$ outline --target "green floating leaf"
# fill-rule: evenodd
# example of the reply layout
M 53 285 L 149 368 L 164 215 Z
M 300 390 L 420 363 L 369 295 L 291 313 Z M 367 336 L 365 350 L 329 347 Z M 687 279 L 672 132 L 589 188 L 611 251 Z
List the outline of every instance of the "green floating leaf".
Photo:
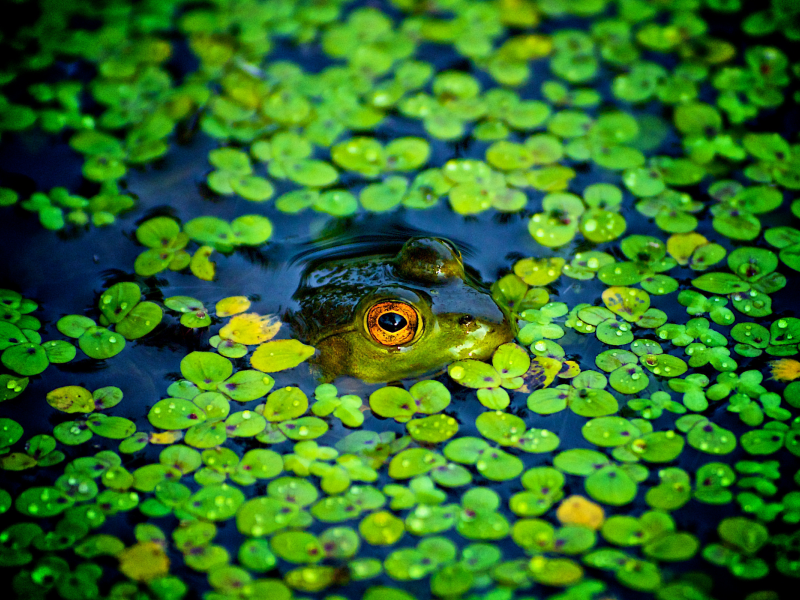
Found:
M 85 331 L 78 339 L 79 346 L 84 353 L 91 358 L 101 360 L 112 357 L 120 353 L 125 347 L 125 338 L 120 334 L 110 331 L 106 328 L 102 327 L 92 326 Z
M 588 476 L 585 482 L 586 493 L 599 502 L 616 506 L 627 504 L 635 498 L 637 491 L 637 485 L 627 472 L 615 465 L 607 465 Z
M 722 520 L 717 527 L 720 537 L 746 555 L 750 555 L 754 554 L 767 543 L 769 536 L 768 530 L 764 525 L 748 519 L 744 517 L 731 517 Z
M 451 364 L 448 368 L 448 372 L 451 378 L 460 384 L 466 387 L 477 388 L 490 388 L 500 386 L 500 376 L 492 366 L 475 360 L 463 360 Z
M 395 479 L 408 479 L 412 477 L 426 473 L 435 467 L 442 466 L 445 462 L 443 457 L 429 450 L 421 448 L 404 450 L 393 457 L 389 465 L 389 476 Z
M 727 454 L 733 451 L 737 445 L 736 436 L 731 432 L 718 426 L 703 417 L 691 426 L 687 434 L 687 442 L 693 447 L 703 452 L 716 455 L 722 455 Z M 678 427 L 680 428 L 681 419 L 678 420 Z
M 59 424 L 53 429 L 53 434 L 56 439 L 62 443 L 68 445 L 79 445 L 88 441 L 93 437 L 93 433 L 88 427 L 86 423 L 82 421 L 67 421 Z
M 137 228 L 136 233 L 137 240 L 142 244 L 150 248 L 166 248 L 170 246 L 180 233 L 180 226 L 175 220 L 169 217 L 155 217 L 144 222 Z
M 197 517 L 211 521 L 225 521 L 235 516 L 239 508 L 245 501 L 245 495 L 237 488 L 223 483 L 223 484 L 206 486 L 192 495 L 185 504 L 187 512 Z
M 296 367 L 314 354 L 315 349 L 296 340 L 279 340 L 262 343 L 251 356 L 251 363 L 253 367 L 261 371 L 269 373 L 280 371 Z
M 232 375 L 233 366 L 230 360 L 215 353 L 194 351 L 181 360 L 181 372 L 184 377 L 198 386 L 201 390 L 212 390 Z
M 69 362 L 74 359 L 77 353 L 77 350 L 74 345 L 62 340 L 53 340 L 42 344 L 48 359 L 50 363 L 61 364 Z
M 743 448 L 748 454 L 757 455 L 767 455 L 775 453 L 784 446 L 785 433 L 777 429 L 768 429 L 766 426 L 764 429 L 748 431 L 740 439 Z
M 537 556 L 530 560 L 529 570 L 533 579 L 537 582 L 546 585 L 563 587 L 566 586 L 571 586 L 579 582 L 583 577 L 583 570 L 581 566 L 573 560 L 564 558 L 546 558 L 542 556 Z
M 14 420 L 6 418 L 0 418 L 0 448 L 6 448 L 17 442 L 23 436 L 23 428 Z
M 407 425 L 408 430 L 411 437 L 420 442 L 433 443 L 439 443 L 447 440 L 457 433 L 458 429 L 458 423 L 454 418 L 444 415 L 435 415 L 424 418 L 412 420 Z
M 160 306 L 152 302 L 141 302 L 134 307 L 115 327 L 116 332 L 122 335 L 129 340 L 138 339 L 150 333 L 161 321 L 163 317 L 163 312 Z
M 11 323 L 3 321 L 0 321 L 0 351 L 14 345 L 28 341 L 24 333 L 15 325 Z
M 156 403 L 150 410 L 148 414 L 148 419 L 153 426 L 164 429 L 175 430 L 185 429 L 203 422 L 206 418 L 205 413 L 194 403 L 188 400 L 177 398 L 167 398 Z
M 584 437 L 592 444 L 603 447 L 611 447 L 623 445 L 631 442 L 641 436 L 640 430 L 629 421 L 621 417 L 601 417 L 589 420 L 583 427 L 582 432 Z
M 676 459 L 681 453 L 684 447 L 684 438 L 672 431 L 646 433 L 641 439 L 632 442 L 630 450 L 634 455 L 647 462 L 660 463 L 670 462 Z
M 264 410 L 264 417 L 271 422 L 279 422 L 297 418 L 303 415 L 308 409 L 308 398 L 298 387 L 285 387 L 273 392 L 268 396 Z
M 653 508 L 668 511 L 675 510 L 688 502 L 691 498 L 691 487 L 689 475 L 681 469 L 677 468 L 668 468 L 659 470 L 660 484 L 648 490 L 645 499 L 648 505 Z
M 273 227 L 271 222 L 266 217 L 259 215 L 244 215 L 234 219 L 231 223 L 231 229 L 237 243 L 249 246 L 260 246 L 272 237 Z
M 368 588 L 363 597 L 363 600 L 414 600 L 414 596 L 400 589 L 382 586 L 373 586 Z
M 43 372 L 49 364 L 47 354 L 44 348 L 38 344 L 34 343 L 21 343 L 9 347 L 4 350 L 0 359 L 5 367 L 14 372 L 22 376 L 30 376 L 37 375 Z
M 139 302 L 141 298 L 141 290 L 137 284 L 130 282 L 122 282 L 113 285 L 100 296 L 99 306 L 102 314 L 108 323 L 118 323 L 124 319 L 128 314 Z
M 700 546 L 700 542 L 694 535 L 683 532 L 673 532 L 661 536 L 643 546 L 643 553 L 649 558 L 662 561 L 683 561 L 691 559 L 696 553 Z
M 63 412 L 70 413 L 80 412 L 81 413 L 91 413 L 95 408 L 95 402 L 92 393 L 88 390 L 79 386 L 66 386 L 51 391 L 47 394 L 46 399 L 48 403 L 55 408 Z
M 411 393 L 402 388 L 388 386 L 379 389 L 372 393 L 369 400 L 371 410 L 376 414 L 385 418 L 393 418 L 399 422 L 408 422 L 417 411 L 417 405 Z
M 235 373 L 229 378 L 217 385 L 218 389 L 233 400 L 240 402 L 246 402 L 258 399 L 264 396 L 271 390 L 274 385 L 274 379 L 270 376 L 258 371 L 250 370 L 240 370 Z
M 37 518 L 45 518 L 54 516 L 59 514 L 71 506 L 75 502 L 72 498 L 64 492 L 56 488 L 50 487 L 31 487 L 22 492 L 15 500 L 15 507 L 21 513 L 27 516 Z
M 560 386 L 557 388 L 538 390 L 528 396 L 527 405 L 529 409 L 538 414 L 552 414 L 565 409 L 568 404 L 568 400 L 570 396 L 568 387 L 564 386 Z
M 122 417 L 110 416 L 95 413 L 86 420 L 86 423 L 92 433 L 104 437 L 111 439 L 124 439 L 132 435 L 136 430 L 135 424 L 131 421 Z
M 696 287 L 704 291 L 712 293 L 725 295 L 740 292 L 745 292 L 750 289 L 750 285 L 733 274 L 727 273 L 708 273 L 695 278 L 692 283 Z
M 0 402 L 12 399 L 20 395 L 26 388 L 29 382 L 29 378 L 2 374 L 0 377 Z

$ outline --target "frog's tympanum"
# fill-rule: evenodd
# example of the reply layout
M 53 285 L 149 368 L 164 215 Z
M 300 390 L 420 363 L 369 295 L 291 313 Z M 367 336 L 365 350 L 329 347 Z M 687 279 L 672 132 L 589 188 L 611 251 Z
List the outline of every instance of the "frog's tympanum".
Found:
M 437 370 L 454 361 L 467 358 L 484 359 L 490 357 L 497 346 L 511 340 L 514 335 L 512 325 L 492 298 L 465 270 L 459 251 L 447 240 L 421 237 L 408 240 L 396 256 L 376 256 L 325 263 L 308 272 L 294 297 L 300 309 L 288 315 L 296 333 L 319 350 L 314 360 L 323 380 L 329 381 L 340 375 L 349 375 L 367 382 L 384 382 L 418 376 Z

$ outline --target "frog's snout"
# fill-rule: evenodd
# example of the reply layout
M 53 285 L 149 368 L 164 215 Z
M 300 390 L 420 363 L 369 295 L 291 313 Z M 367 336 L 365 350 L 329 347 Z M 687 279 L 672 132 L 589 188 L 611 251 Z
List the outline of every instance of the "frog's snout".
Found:
M 515 338 L 516 332 L 513 325 L 513 321 L 504 314 L 502 320 L 498 323 L 490 324 L 487 337 L 492 338 L 497 346 L 511 341 Z
M 516 334 L 512 318 L 490 299 L 480 317 L 469 314 L 461 316 L 458 320 L 458 325 L 465 334 L 488 348 L 492 352 L 499 345 L 512 341 Z

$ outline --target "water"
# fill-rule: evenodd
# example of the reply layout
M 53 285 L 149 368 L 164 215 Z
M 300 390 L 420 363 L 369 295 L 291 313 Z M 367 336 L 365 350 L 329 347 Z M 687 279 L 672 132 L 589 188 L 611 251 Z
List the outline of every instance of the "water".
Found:
M 223 296 L 248 295 L 255 313 L 283 315 L 296 307 L 292 297 L 308 267 L 325 260 L 396 252 L 409 237 L 420 235 L 443 236 L 457 244 L 475 275 L 489 285 L 511 271 L 515 262 L 526 257 L 559 256 L 568 260 L 577 252 L 599 248 L 624 261 L 618 241 L 599 245 L 577 239 L 556 251 L 541 247 L 527 231 L 528 220 L 541 206 L 543 191 L 528 190 L 528 207 L 512 215 L 489 211 L 473 216 L 456 215 L 444 200 L 428 211 L 400 209 L 383 215 L 364 212 L 340 219 L 309 210 L 296 216 L 278 212 L 273 202 L 258 205 L 238 197 L 221 198 L 207 188 L 208 154 L 218 143 L 191 127 L 162 160 L 130 170 L 122 185 L 138 199 L 136 209 L 120 217 L 113 226 L 55 233 L 43 230 L 35 216 L 19 207 L 0 208 L 0 288 L 15 289 L 39 303 L 44 340 L 60 337 L 54 323 L 66 314 L 83 314 L 96 318 L 100 292 L 119 281 L 138 281 L 147 300 L 158 302 L 175 295 L 193 296 L 210 308 Z M 77 359 L 34 376 L 25 394 L 0 406 L 0 416 L 14 418 L 26 431 L 15 451 L 34 434 L 51 434 L 55 425 L 76 418 L 50 408 L 43 399 L 51 389 L 77 384 L 91 390 L 108 385 L 120 386 L 125 399 L 110 412 L 135 422 L 138 431 L 153 431 L 146 414 L 159 399 L 167 397 L 168 384 L 181 379 L 180 362 L 191 351 L 210 351 L 209 338 L 219 328 L 188 330 L 170 316 L 152 333 L 106 361 L 89 360 L 80 351 Z M 164 272 L 150 278 L 135 277 L 132 266 L 142 247 L 136 243 L 135 228 L 151 217 L 164 215 L 186 220 L 208 214 L 227 220 L 252 213 L 267 215 L 275 228 L 270 242 L 257 248 L 243 247 L 228 255 L 214 253 L 218 274 L 212 282 L 201 281 L 187 272 Z M 94 188 L 80 177 L 81 157 L 58 136 L 29 133 L 2 135 L 0 185 L 16 188 L 24 196 L 59 185 L 90 196 Z M 420 122 L 391 111 L 373 136 L 384 143 L 401 136 L 417 135 L 431 139 L 430 166 L 441 166 L 451 158 L 483 158 L 490 143 L 469 137 L 453 143 L 430 138 Z M 699 552 L 692 560 L 660 564 L 665 581 L 695 570 L 714 578 L 713 597 L 741 598 L 756 590 L 785 589 L 793 583 L 773 570 L 768 578 L 754 581 L 739 580 L 701 558 Z M 527 428 L 545 428 L 561 436 L 560 452 L 569 448 L 595 448 L 579 433 L 586 420 L 569 410 L 541 416 L 526 408 L 527 394 L 513 394 L 508 412 L 524 419 Z M 2 473 L 2 487 L 15 496 L 29 487 L 51 485 L 68 461 L 106 449 L 117 450 L 118 442 L 95 437 L 88 443 L 74 447 L 58 446 L 68 457 L 56 467 Z M 718 539 L 716 528 L 721 519 L 743 514 L 735 501 L 716 506 L 695 502 L 674 513 L 678 531 L 692 533 L 704 544 Z M 459 422 L 459 436 L 482 437 L 475 419 L 485 411 L 472 390 L 458 386 L 444 372 L 431 376 L 449 388 L 454 396 L 444 413 Z M 547 287 L 552 299 L 572 307 L 582 302 L 600 306 L 604 283 L 562 277 Z M 472 70 L 485 89 L 494 85 L 492 78 L 448 47 L 424 42 L 415 55 L 438 69 Z M 418 598 L 430 597 L 429 578 L 408 582 L 383 577 L 307 594 L 318 599 L 332 593 L 355 599 L 377 583 L 404 589 Z M 102 530 L 132 545 L 134 525 L 152 521 L 169 533 L 179 524 L 175 516 L 151 518 L 133 510 L 112 516 Z M 609 346 L 568 328 L 559 342 L 582 369 L 596 369 L 595 357 Z M 320 72 L 333 62 L 317 48 L 278 41 L 271 57 L 300 63 L 307 71 Z M 518 520 L 508 508 L 510 498 L 523 489 L 518 477 L 501 483 L 483 477 L 472 467 L 472 488 L 493 489 L 500 497 L 500 513 L 512 521 Z M 751 125 L 759 130 L 795 134 L 798 111 L 789 100 L 783 110 L 767 111 Z M 713 461 L 760 460 L 741 451 L 719 458 L 688 447 L 670 464 L 694 474 L 700 465 Z M 209 589 L 205 573 L 185 566 L 179 550 L 169 547 L 173 570 L 190 587 L 187 598 L 198 598 Z M 589 163 L 574 166 L 578 172 L 569 189 L 577 192 L 594 182 L 620 183 L 618 174 Z M 627 224 L 626 234 L 667 236 L 633 208 L 634 197 L 627 193 L 621 212 Z M 305 364 L 276 374 L 274 389 L 297 385 L 311 397 L 317 383 Z M 656 485 L 661 464 L 652 464 L 635 502 L 618 507 L 605 506 L 606 515 L 640 514 L 648 508 L 643 491 Z M 789 286 L 773 294 L 773 320 L 796 315 L 792 270 L 782 265 L 779 270 L 790 278 Z M 750 429 L 726 409 L 727 401 L 713 404 L 703 414 L 738 437 Z M 168 64 L 179 80 L 199 65 L 184 40 L 175 40 L 174 58 Z M 797 488 L 791 477 L 797 467 L 797 458 L 785 451 L 767 458 L 780 460 L 781 474 L 775 499 Z M 626 600 L 654 597 L 618 584 L 610 573 L 587 568 L 590 577 L 609 583 L 607 596 Z M 552 76 L 545 60 L 534 61 L 529 83 L 519 89 L 522 99 L 543 99 L 538 83 Z M 219 523 L 216 541 L 234 557 L 244 538 L 231 519 Z M 397 549 L 414 547 L 422 539 L 407 534 L 396 544 L 385 547 L 363 545 L 359 556 L 385 559 Z M 363 431 L 406 433 L 405 425 L 366 411 Z M 370 393 L 384 386 L 348 379 L 336 381 L 340 394 L 358 394 L 367 406 Z M 152 445 L 138 454 L 122 456 L 129 472 L 156 461 L 163 446 Z M 666 312 L 671 322 L 685 323 L 689 317 L 673 296 L 653 298 L 653 304 Z M 742 244 L 717 235 L 705 210 L 696 231 L 732 250 Z M 506 448 L 529 468 L 551 464 L 556 453 L 530 454 Z M 331 447 L 354 431 L 329 418 L 331 429 L 317 442 Z M 792 218 L 786 200 L 780 210 L 760 216 L 763 228 L 784 225 Z M 680 137 L 673 131 L 649 154 L 681 155 Z M 251 438 L 231 438 L 225 444 L 239 455 L 264 445 Z M 496 542 L 507 560 L 528 557 L 508 536 Z M 767 374 L 767 355 L 750 359 L 737 356 L 740 372 L 753 368 Z M 365 184 L 364 178 L 343 172 L 339 186 L 358 194 Z M 668 109 L 656 101 L 631 110 L 637 115 L 668 116 Z M 586 26 L 588 21 L 572 18 L 545 24 L 543 31 Z M 711 21 L 714 35 L 733 35 L 732 16 Z M 596 88 L 608 98 L 613 68 L 602 66 Z M 687 290 L 697 273 L 678 266 L 669 272 Z M 115 558 L 98 559 L 108 571 L 101 582 L 104 595 L 114 577 Z M 585 495 L 581 476 L 567 475 L 566 493 Z M 266 494 L 268 480 L 241 487 L 248 498 Z M 667 413 L 652 423 L 656 431 L 671 429 L 676 416 Z M 448 503 L 459 503 L 465 489 L 441 487 Z M 284 561 L 261 577 L 281 577 L 295 566 Z M 13 509 L 0 517 L 0 529 L 23 519 Z M 471 542 L 451 529 L 442 534 L 461 548 Z M 768 524 L 772 535 L 794 529 L 780 519 Z M 681 190 L 704 199 L 708 181 Z M 373 485 L 379 489 L 394 482 L 383 468 Z M 647 55 L 672 68 L 677 59 L 650 51 Z M 284 456 L 293 451 L 293 442 L 285 441 L 270 447 Z M 334 525 L 317 520 L 306 529 L 317 535 Z M 548 598 L 556 589 L 537 585 L 529 593 Z M 275 198 L 296 186 L 276 180 Z M 699 98 L 712 102 L 711 89 L 705 84 Z M 767 390 L 780 392 L 784 385 L 765 380 Z M 665 381 L 657 381 L 647 391 L 668 390 Z M 716 373 L 710 366 L 694 369 L 714 379 Z M 770 547 L 760 554 L 774 564 L 775 552 Z M 236 360 L 237 369 L 249 368 L 247 358 Z M 187 475 L 182 480 L 194 491 L 199 487 Z M 357 530 L 361 517 L 342 523 Z M 253 409 L 261 400 L 234 407 Z M 291 337 L 293 332 L 284 327 L 279 337 Z M 520 141 L 526 136 L 513 132 L 509 139 Z M 668 347 L 672 355 L 683 356 L 679 348 Z M 348 560 L 324 563 L 344 567 Z M 557 525 L 551 510 L 544 518 Z M 86 82 L 94 75 L 78 70 Z M 396 19 L 401 13 L 386 8 Z M 770 247 L 759 239 L 753 245 Z M 255 173 L 266 174 L 262 164 Z M 521 590 L 513 598 L 527 597 Z
M 273 222 L 276 234 L 264 248 L 240 250 L 227 257 L 217 254 L 218 276 L 214 282 L 201 282 L 189 274 L 171 274 L 146 281 L 145 298 L 158 301 L 173 295 L 190 295 L 210 306 L 226 295 L 245 294 L 253 300 L 252 309 L 261 314 L 282 314 L 295 307 L 292 298 L 306 268 L 321 261 L 358 255 L 394 253 L 412 235 L 444 236 L 458 244 L 469 267 L 488 283 L 507 273 L 517 259 L 542 252 L 524 228 L 525 214 L 505 216 L 486 214 L 463 219 L 442 205 L 427 211 L 402 211 L 384 215 L 367 214 L 340 220 L 309 212 L 300 217 L 285 215 L 268 206 L 263 211 Z M 132 174 L 128 188 L 139 198 L 139 209 L 112 228 L 94 228 L 75 236 L 54 235 L 41 229 L 35 218 L 21 211 L 0 224 L 3 264 L 0 286 L 20 289 L 43 306 L 37 315 L 45 324 L 44 335 L 56 333 L 53 323 L 64 314 L 93 314 L 101 290 L 118 281 L 130 280 L 130 266 L 140 250 L 133 237 L 135 224 L 159 214 L 186 215 L 200 201 L 204 212 L 228 219 L 252 211 L 252 205 L 242 200 L 212 202 L 199 200 L 196 188 L 204 173 L 203 158 L 212 144 L 202 140 L 174 151 L 160 168 Z M 168 383 L 180 378 L 178 364 L 189 351 L 208 351 L 209 330 L 190 331 L 171 323 L 129 347 L 119 356 L 100 362 L 85 358 L 47 371 L 33 380 L 25 394 L 2 408 L 32 435 L 46 433 L 69 416 L 42 407 L 39 401 L 48 391 L 64 385 L 80 385 L 90 389 L 112 384 L 123 388 L 124 400 L 112 414 L 133 420 L 139 430 L 151 430 L 146 415 L 157 399 L 165 397 Z M 515 395 L 510 409 L 529 425 L 559 432 L 563 448 L 591 447 L 578 432 L 586 420 L 568 411 L 539 417 L 525 408 L 525 395 Z M 692 532 L 701 539 L 713 537 L 718 519 L 736 514 L 733 503 L 711 510 L 704 506 L 678 517 L 678 530 Z M 452 405 L 444 412 L 459 421 L 459 435 L 480 436 L 474 420 L 484 410 L 469 389 L 455 387 Z M 554 299 L 570 304 L 597 299 L 604 286 L 595 280 L 584 282 L 563 279 L 550 287 Z M 598 340 L 569 331 L 561 343 L 583 368 L 594 368 L 594 356 L 605 348 Z M 34 154 L 17 153 L 17 169 L 35 178 L 44 175 L 31 167 L 49 162 L 57 150 L 46 146 Z M 316 384 L 309 371 L 301 368 L 275 374 L 275 389 L 292 384 L 311 391 Z M 347 378 L 337 381 L 341 393 L 357 394 L 365 399 L 381 386 Z M 473 485 L 490 487 L 499 493 L 503 505 L 522 488 L 517 482 L 499 485 L 477 475 Z M 367 414 L 364 430 L 406 432 L 403 425 Z M 121 514 L 109 520 L 108 530 L 124 539 L 136 519 Z M 242 538 L 229 523 L 221 527 L 216 541 L 235 550 Z M 687 450 L 677 465 L 691 473 L 707 460 L 698 452 Z M 633 210 L 624 211 L 632 232 L 647 234 L 652 228 Z M 338 423 L 318 442 L 332 445 L 353 431 Z M 680 573 L 692 568 L 722 576 L 718 569 L 696 559 L 671 569 Z M 775 295 L 776 316 L 788 316 L 791 291 Z M 100 441 L 68 450 L 68 459 L 108 447 Z M 183 568 L 181 575 L 194 590 L 206 587 L 202 575 Z M 130 470 L 157 459 L 158 446 L 125 465 Z M 740 434 L 746 431 L 720 407 L 712 414 Z M 550 464 L 549 454 L 524 456 L 526 468 Z M 352 598 L 360 597 L 370 582 L 352 584 L 343 590 Z M 508 539 L 499 543 L 507 558 L 519 555 L 519 549 Z M 11 492 L 29 487 L 33 481 L 6 478 Z M 405 588 L 419 597 L 426 597 L 426 580 Z M 641 595 L 611 584 L 620 598 L 635 598 Z M 370 551 L 369 556 L 385 559 L 395 546 Z M 259 444 L 235 441 L 231 447 L 241 453 Z M 576 478 L 567 490 L 581 494 L 581 486 Z M 448 492 L 448 502 L 458 502 L 461 491 Z M 375 485 L 380 486 L 393 482 L 384 473 Z M 668 308 L 670 316 L 680 317 L 682 307 Z M 278 452 L 290 451 L 291 443 L 273 447 Z M 308 530 L 319 534 L 326 526 L 320 523 Z M 48 476 L 38 475 L 34 481 L 45 485 Z M 452 532 L 446 535 L 456 543 L 464 541 Z M 627 515 L 630 506 L 609 512 Z M 716 576 L 715 591 L 726 589 Z M 453 388 L 445 374 L 436 378 Z M 4 522 L 14 523 L 14 516 L 6 514 Z M 765 362 L 754 358 L 752 368 Z M 264 488 L 256 485 L 255 493 L 264 493 Z M 737 590 L 748 584 L 736 581 Z

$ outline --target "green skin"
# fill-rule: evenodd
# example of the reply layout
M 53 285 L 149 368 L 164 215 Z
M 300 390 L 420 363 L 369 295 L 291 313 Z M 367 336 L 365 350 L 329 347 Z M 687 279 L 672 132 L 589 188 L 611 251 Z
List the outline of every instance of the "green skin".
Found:
M 515 332 L 510 319 L 485 290 L 465 272 L 460 253 L 450 242 L 436 238 L 411 238 L 395 257 L 381 256 L 346 260 L 320 265 L 307 274 L 294 297 L 300 309 L 286 315 L 298 335 L 318 350 L 312 361 L 322 381 L 330 381 L 343 374 L 371 383 L 385 382 L 420 376 L 436 371 L 455 361 L 467 358 L 481 360 L 489 358 L 498 346 L 514 339 Z M 365 326 L 365 313 L 376 303 L 385 300 L 402 300 L 419 310 L 421 324 L 414 339 L 401 346 L 385 346 L 375 341 Z

